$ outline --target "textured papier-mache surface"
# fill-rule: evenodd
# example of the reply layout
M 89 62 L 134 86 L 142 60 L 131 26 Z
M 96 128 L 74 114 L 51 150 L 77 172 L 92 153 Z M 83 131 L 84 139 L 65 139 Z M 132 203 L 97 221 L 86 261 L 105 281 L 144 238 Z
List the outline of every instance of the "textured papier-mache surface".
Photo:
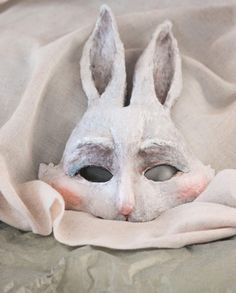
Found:
M 142 2 L 117 3 L 108 1 L 117 17 L 121 38 L 125 45 L 128 73 L 128 78 L 137 57 L 148 42 L 157 25 L 167 18 L 174 23 L 173 29 L 182 54 L 184 87 L 180 98 L 176 103 L 173 110 L 173 120 L 198 158 L 210 165 L 219 172 L 206 189 L 194 202 L 182 205 L 167 211 L 154 221 L 142 223 L 134 223 L 102 220 L 85 213 L 64 210 L 64 203 L 59 193 L 47 184 L 36 179 L 39 162 L 58 162 L 61 156 L 70 132 L 81 117 L 86 108 L 86 99 L 81 86 L 79 72 L 79 62 L 83 46 L 91 30 L 97 16 L 99 5 L 96 1 L 88 4 L 84 1 L 60 1 L 56 6 L 47 1 L 11 1 L 0 5 L 0 58 L 0 126 L 0 220 L 17 228 L 43 235 L 48 235 L 53 231 L 55 238 L 62 243 L 75 246 L 87 244 L 119 249 L 131 249 L 155 247 L 177 248 L 190 244 L 207 242 L 228 237 L 236 234 L 236 138 L 235 134 L 236 124 L 236 94 L 235 5 L 229 1 L 216 4 L 207 1 L 199 7 L 196 1 L 188 5 L 176 2 L 176 8 L 164 3 Z

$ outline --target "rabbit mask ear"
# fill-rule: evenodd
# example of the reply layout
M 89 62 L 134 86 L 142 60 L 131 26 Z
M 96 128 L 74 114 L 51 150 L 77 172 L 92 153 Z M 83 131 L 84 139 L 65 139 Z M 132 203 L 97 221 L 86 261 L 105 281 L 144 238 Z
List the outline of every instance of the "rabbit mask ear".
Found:
M 166 21 L 160 25 L 155 32 L 150 42 L 140 57 L 136 65 L 134 76 L 134 84 L 131 99 L 131 104 L 139 104 L 156 103 L 158 101 L 165 108 L 170 109 L 179 95 L 182 88 L 182 79 L 181 62 L 177 42 L 173 35 L 171 30 L 172 26 L 172 22 Z
M 123 106 L 125 93 L 126 81 L 124 50 L 123 45 L 119 37 L 116 24 L 112 13 L 109 7 L 103 5 L 100 10 L 100 14 L 94 29 L 84 47 L 80 65 L 82 86 L 87 97 L 90 105 L 100 100 L 108 100 L 110 103 Z

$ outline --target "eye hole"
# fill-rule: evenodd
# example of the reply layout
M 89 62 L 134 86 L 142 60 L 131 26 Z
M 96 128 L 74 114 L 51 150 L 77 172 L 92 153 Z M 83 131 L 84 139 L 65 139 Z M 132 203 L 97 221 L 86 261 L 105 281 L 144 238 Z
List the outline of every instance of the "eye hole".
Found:
M 154 181 L 164 181 L 169 179 L 175 175 L 179 170 L 177 169 L 173 166 L 169 165 L 166 165 L 162 164 L 164 165 L 159 165 L 149 169 L 144 173 L 144 176 L 148 179 Z
M 108 170 L 102 167 L 98 166 L 87 166 L 82 168 L 81 168 L 78 173 L 79 174 L 84 178 L 89 181 L 94 182 L 106 182 L 110 180 L 113 176 Z

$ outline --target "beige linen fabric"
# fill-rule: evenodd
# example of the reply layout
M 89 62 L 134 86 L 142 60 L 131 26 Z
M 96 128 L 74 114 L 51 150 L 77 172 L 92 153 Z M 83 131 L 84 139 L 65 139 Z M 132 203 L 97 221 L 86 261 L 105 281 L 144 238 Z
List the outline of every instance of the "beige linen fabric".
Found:
M 136 58 L 149 40 L 157 25 L 168 17 L 173 23 L 173 31 L 178 41 L 183 61 L 184 86 L 182 94 L 174 108 L 173 119 L 195 153 L 205 164 L 209 164 L 219 172 L 212 182 L 196 201 L 171 209 L 154 221 L 143 223 L 130 223 L 100 220 L 84 213 L 72 211 L 64 211 L 64 203 L 60 195 L 53 188 L 37 179 L 39 163 L 58 163 L 69 135 L 76 123 L 81 117 L 86 107 L 86 99 L 81 87 L 79 72 L 79 62 L 83 45 L 88 36 L 97 16 L 101 1 L 45 1 L 10 1 L 0 4 L 0 159 L 0 219 L 12 226 L 44 235 L 48 235 L 53 231 L 56 239 L 68 245 L 77 245 L 90 244 L 120 249 L 133 249 L 149 247 L 180 247 L 188 244 L 205 242 L 223 238 L 236 234 L 236 81 L 236 5 L 235 1 L 195 1 L 107 1 L 116 16 L 121 37 L 126 49 L 129 81 Z

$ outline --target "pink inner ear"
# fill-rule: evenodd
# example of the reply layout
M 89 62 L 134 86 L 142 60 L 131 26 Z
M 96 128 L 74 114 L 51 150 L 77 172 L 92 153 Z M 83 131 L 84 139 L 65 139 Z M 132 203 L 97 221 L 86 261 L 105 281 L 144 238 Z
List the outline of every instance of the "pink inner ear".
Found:
M 72 190 L 69 186 L 65 186 L 65 184 L 58 182 L 55 182 L 51 183 L 51 186 L 57 190 L 62 196 L 64 198 L 65 204 L 65 208 L 68 209 L 78 209 L 81 204 L 81 199 L 79 195 Z
M 166 98 L 171 85 L 174 73 L 174 59 L 173 42 L 171 36 L 169 32 L 162 31 L 156 41 L 156 48 L 154 56 L 153 76 L 156 94 L 161 104 L 165 104 Z

